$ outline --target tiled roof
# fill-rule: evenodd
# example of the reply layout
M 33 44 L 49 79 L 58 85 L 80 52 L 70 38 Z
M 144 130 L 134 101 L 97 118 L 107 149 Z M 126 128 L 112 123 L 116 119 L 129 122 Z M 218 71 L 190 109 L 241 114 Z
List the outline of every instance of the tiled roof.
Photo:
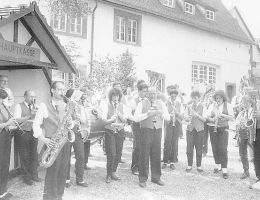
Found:
M 18 19 L 22 19 L 26 21 L 30 27 L 30 28 L 34 33 L 37 37 L 41 38 L 43 45 L 51 45 L 50 51 L 55 49 L 56 54 L 51 56 L 59 59 L 54 60 L 56 61 L 60 64 L 58 69 L 67 72 L 77 73 L 77 71 L 75 67 L 70 58 L 66 52 L 65 48 L 62 46 L 58 38 L 54 33 L 52 29 L 48 24 L 45 18 L 41 13 L 38 6 L 37 6 L 36 2 L 32 2 L 29 6 L 22 5 L 18 7 L 10 7 L 0 8 L 0 27 L 5 25 Z M 41 30 L 45 30 L 44 34 L 43 32 L 37 33 Z M 65 68 L 67 69 L 62 69 Z
M 238 23 L 231 15 L 227 9 L 220 0 L 192 0 L 193 1 L 208 9 L 211 8 L 215 9 L 215 21 L 208 20 L 205 17 L 195 5 L 195 9 L 196 7 L 195 16 L 184 12 L 183 9 L 178 2 L 181 0 L 176 0 L 176 4 L 174 8 L 167 7 L 162 4 L 160 0 L 99 0 L 102 2 L 107 3 L 111 3 L 115 5 L 119 5 L 127 8 L 131 8 L 145 13 L 154 15 L 170 19 L 176 22 L 184 24 L 195 27 L 199 29 L 207 31 L 221 35 L 229 38 L 247 43 L 253 43 L 253 41 L 243 32 Z M 189 3 L 191 0 L 187 0 Z

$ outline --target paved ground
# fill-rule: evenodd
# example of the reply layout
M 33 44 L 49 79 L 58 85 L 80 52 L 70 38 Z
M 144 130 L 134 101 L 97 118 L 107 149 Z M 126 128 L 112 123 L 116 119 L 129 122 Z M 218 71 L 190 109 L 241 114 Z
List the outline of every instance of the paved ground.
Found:
M 172 171 L 168 168 L 163 171 L 162 179 L 167 183 L 164 187 L 158 186 L 150 182 L 147 183 L 147 188 L 143 189 L 138 186 L 138 178 L 130 173 L 129 167 L 131 162 L 132 142 L 128 140 L 125 141 L 123 159 L 126 163 L 119 165 L 118 174 L 122 180 L 108 184 L 105 183 L 106 167 L 106 159 L 102 152 L 102 148 L 97 144 L 91 147 L 91 153 L 95 156 L 90 158 L 90 165 L 93 170 L 86 171 L 85 176 L 89 184 L 88 188 L 75 187 L 75 179 L 74 168 L 71 169 L 72 179 L 73 186 L 65 190 L 64 200 L 86 200 L 84 199 L 99 200 L 103 199 L 124 200 L 173 200 L 260 200 L 260 191 L 249 189 L 249 185 L 254 182 L 255 178 L 252 162 L 250 164 L 251 178 L 246 180 L 241 181 L 239 178 L 243 170 L 238 155 L 238 149 L 236 146 L 231 133 L 229 143 L 229 162 L 228 167 L 230 178 L 226 181 L 219 175 L 213 174 L 214 163 L 211 150 L 207 157 L 203 158 L 202 165 L 205 172 L 199 175 L 194 167 L 191 173 L 186 173 L 185 169 L 187 162 L 185 150 L 186 144 L 185 139 L 180 140 L 179 162 L 176 166 L 176 170 Z M 22 183 L 21 179 L 18 177 L 11 180 L 9 186 L 11 192 L 15 195 L 13 200 L 37 200 L 42 198 L 43 183 L 39 183 L 32 186 L 28 186 Z M 45 170 L 40 171 L 40 177 L 44 178 Z

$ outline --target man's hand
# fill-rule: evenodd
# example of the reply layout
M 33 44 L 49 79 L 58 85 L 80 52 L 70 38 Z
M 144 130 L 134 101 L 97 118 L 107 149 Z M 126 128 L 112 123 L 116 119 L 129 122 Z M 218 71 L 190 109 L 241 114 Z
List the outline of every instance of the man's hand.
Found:
M 46 147 L 53 148 L 55 144 L 54 141 L 48 138 L 42 137 L 41 140 L 44 141 L 42 142 L 48 146 Z

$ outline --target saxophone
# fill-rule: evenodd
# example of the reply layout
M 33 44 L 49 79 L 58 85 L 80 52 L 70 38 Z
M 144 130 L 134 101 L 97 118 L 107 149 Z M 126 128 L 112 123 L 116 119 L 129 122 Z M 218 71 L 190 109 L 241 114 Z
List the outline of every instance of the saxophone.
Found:
M 44 152 L 42 156 L 42 158 L 41 165 L 45 167 L 46 168 L 51 167 L 54 162 L 59 154 L 61 150 L 66 143 L 67 141 L 72 142 L 74 142 L 75 138 L 75 135 L 73 131 L 71 130 L 65 130 L 67 129 L 66 124 L 67 126 L 67 121 L 70 120 L 73 111 L 74 113 L 75 111 L 75 106 L 76 106 L 75 102 L 71 101 L 69 101 L 67 105 L 67 109 L 68 109 L 65 115 L 62 120 L 61 124 L 59 125 L 55 135 L 50 139 L 53 140 L 55 144 L 54 145 L 52 148 L 48 147 L 47 148 Z

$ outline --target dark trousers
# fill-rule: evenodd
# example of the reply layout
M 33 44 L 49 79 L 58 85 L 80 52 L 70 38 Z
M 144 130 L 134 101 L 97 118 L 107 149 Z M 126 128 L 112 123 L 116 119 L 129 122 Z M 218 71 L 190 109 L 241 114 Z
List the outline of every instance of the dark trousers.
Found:
M 209 130 L 209 125 L 208 127 L 207 122 L 205 122 L 204 125 L 204 129 L 203 144 L 203 149 L 202 150 L 204 154 L 207 154 L 208 152 L 208 144 Z
M 132 125 L 133 137 L 134 135 L 133 141 L 133 145 L 132 160 L 131 169 L 134 171 L 138 170 L 139 163 L 140 151 L 140 123 L 133 123 Z
M 164 144 L 164 148 L 163 161 L 164 163 L 168 163 L 168 161 L 172 163 L 174 163 L 178 162 L 178 146 L 179 136 L 178 127 L 167 124 L 166 123 L 165 129 L 166 137 L 165 135 Z
M 87 165 L 88 161 L 88 158 L 90 153 L 91 139 L 90 141 L 89 139 L 85 141 L 84 144 L 84 165 Z
M 3 193 L 7 192 L 7 185 L 9 173 L 10 158 L 11 146 L 11 139 L 12 137 L 10 132 L 3 129 L 0 134 L 0 195 L 5 194 Z
M 161 175 L 161 165 L 160 167 L 161 159 L 161 143 L 162 129 L 160 129 L 141 128 L 140 141 L 140 159 L 139 164 L 140 162 L 139 171 L 139 181 L 142 182 L 146 182 L 148 178 L 149 170 L 149 158 L 151 162 L 151 179 L 155 181 L 161 180 L 160 179 Z
M 213 154 L 215 162 L 215 164 L 221 164 L 222 169 L 223 168 L 227 168 L 228 158 L 228 153 L 227 149 L 228 145 L 228 131 L 224 130 L 228 128 L 229 127 L 223 127 L 217 128 L 217 133 L 214 133 L 214 127 L 210 127 L 210 138 Z
M 18 150 L 20 157 L 21 167 L 23 171 L 25 180 L 26 179 L 30 179 L 33 177 L 38 177 L 37 166 L 38 168 L 38 151 L 37 153 L 38 139 L 34 137 L 33 136 L 33 131 L 24 131 L 24 133 L 22 134 L 17 134 L 18 142 Z
M 105 138 L 105 147 L 107 159 L 107 175 L 111 175 L 112 173 L 116 172 L 118 165 L 122 155 L 123 144 L 124 138 L 124 130 L 121 130 L 116 133 L 110 130 L 106 129 Z
M 69 163 L 67 176 L 67 180 L 70 180 L 70 168 L 71 162 L 70 164 L 71 158 L 71 151 L 72 145 L 74 150 L 76 160 L 75 165 L 76 181 L 78 182 L 82 182 L 84 179 L 84 158 L 85 160 L 84 153 L 84 144 L 82 139 L 81 134 L 76 132 L 75 135 L 75 140 L 74 142 L 69 144 L 70 145 L 69 156 Z
M 244 171 L 248 171 L 249 169 L 248 153 L 247 152 L 248 143 L 248 139 L 245 139 L 239 138 L 239 153 L 243 167 Z
M 187 150 L 186 152 L 188 161 L 188 166 L 192 166 L 193 164 L 193 156 L 194 146 L 196 150 L 196 163 L 197 167 L 201 167 L 202 157 L 202 151 L 203 141 L 204 131 L 199 131 L 198 133 L 196 129 L 191 130 L 193 131 L 186 131 Z
M 256 142 L 255 140 L 253 146 L 254 156 L 254 164 L 256 176 L 259 180 L 260 176 L 260 129 L 257 129 L 256 132 Z
M 46 173 L 44 187 L 43 200 L 55 200 L 63 197 L 64 190 L 67 176 L 70 157 L 70 144 L 67 142 L 63 147 L 60 152 L 52 166 L 51 165 L 48 169 L 47 167 Z

